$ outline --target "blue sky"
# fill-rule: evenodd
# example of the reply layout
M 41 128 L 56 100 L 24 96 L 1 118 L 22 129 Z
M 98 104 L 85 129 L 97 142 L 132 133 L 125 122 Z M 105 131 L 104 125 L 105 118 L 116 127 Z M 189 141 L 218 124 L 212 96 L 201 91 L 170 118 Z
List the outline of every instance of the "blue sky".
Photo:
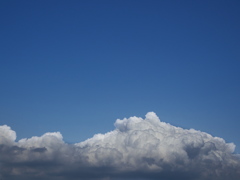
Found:
M 0 20 L 1 24 L 0 33 L 0 125 L 6 124 L 16 131 L 18 139 L 41 135 L 46 132 L 60 131 L 63 135 L 65 141 L 71 143 L 79 142 L 91 137 L 97 133 L 105 133 L 114 129 L 115 119 L 133 116 L 143 117 L 148 111 L 154 111 L 162 121 L 187 129 L 191 128 L 203 131 L 222 138 L 237 145 L 236 151 L 240 153 L 239 129 L 240 121 L 240 82 L 240 56 L 239 52 L 240 44 L 240 23 L 239 1 L 145 1 L 141 0 L 65 1 L 25 1 L 0 1 Z

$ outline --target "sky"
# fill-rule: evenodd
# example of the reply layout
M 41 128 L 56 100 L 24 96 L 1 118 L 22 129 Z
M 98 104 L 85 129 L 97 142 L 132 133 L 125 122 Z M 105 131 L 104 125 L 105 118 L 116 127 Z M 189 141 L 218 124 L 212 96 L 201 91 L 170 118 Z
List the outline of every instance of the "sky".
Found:
M 240 140 L 240 94 L 240 70 L 240 14 L 239 9 L 240 1 L 236 0 L 191 1 L 143 0 L 73 0 L 69 1 L 57 0 L 46 1 L 46 0 L 0 1 L 0 145 L 0 152 L 5 155 L 0 158 L 0 177 L 7 180 L 33 178 L 31 172 L 35 172 L 39 178 L 52 179 L 59 177 L 63 179 L 78 178 L 88 179 L 106 178 L 113 179 L 130 178 L 155 179 L 164 178 L 168 180 L 177 179 L 169 174 L 172 170 L 184 178 L 205 180 L 207 176 L 218 180 L 221 174 L 231 174 L 224 179 L 239 179 L 239 172 L 229 172 L 239 168 Z M 197 167 L 208 169 L 205 160 L 216 162 L 221 156 L 223 164 L 221 171 L 214 162 L 211 168 L 217 171 L 204 174 Z M 131 148 L 141 149 L 135 157 Z M 47 163 L 50 167 L 48 172 L 41 167 Z M 72 170 L 63 171 L 62 167 L 72 167 Z M 134 142 L 130 141 L 134 133 L 138 134 L 135 138 Z M 170 154 L 165 154 L 167 149 L 174 149 Z M 150 145 L 144 149 L 143 146 L 148 140 Z M 62 158 L 61 163 L 52 157 Z M 111 155 L 123 160 L 111 159 Z M 78 173 L 78 168 L 87 170 Z M 52 164 L 58 164 L 57 168 L 52 168 Z M 26 177 L 19 172 L 24 172 L 29 175 Z M 130 171 L 120 167 L 130 167 Z M 71 153 L 77 158 L 72 160 Z M 113 170 L 111 174 L 106 168 Z M 133 161 L 127 161 L 131 156 Z M 150 149 L 157 149 L 153 153 Z M 88 176 L 94 171 L 93 176 Z M 171 137 L 169 141 L 164 140 Z M 67 161 L 64 157 L 69 157 Z

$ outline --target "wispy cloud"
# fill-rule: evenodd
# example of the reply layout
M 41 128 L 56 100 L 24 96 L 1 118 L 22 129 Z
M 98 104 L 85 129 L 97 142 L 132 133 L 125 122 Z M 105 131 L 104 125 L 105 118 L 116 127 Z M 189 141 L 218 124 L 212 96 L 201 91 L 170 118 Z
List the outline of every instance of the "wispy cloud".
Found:
M 0 175 L 2 179 L 11 180 L 16 179 L 20 180 L 37 179 L 58 179 L 62 180 L 69 179 L 162 179 L 175 180 L 179 179 L 192 180 L 224 180 L 228 179 L 235 180 L 240 179 L 240 156 L 233 153 L 236 146 L 232 143 L 226 143 L 222 138 L 210 136 L 210 134 L 192 129 L 188 130 L 173 126 L 160 120 L 154 112 L 148 112 L 145 119 L 137 117 L 132 117 L 121 120 L 116 120 L 115 125 L 116 129 L 105 134 L 97 134 L 83 142 L 72 144 L 65 143 L 60 132 L 46 133 L 40 137 L 34 137 L 27 139 L 22 139 L 16 142 L 16 133 L 7 125 L 0 126 Z

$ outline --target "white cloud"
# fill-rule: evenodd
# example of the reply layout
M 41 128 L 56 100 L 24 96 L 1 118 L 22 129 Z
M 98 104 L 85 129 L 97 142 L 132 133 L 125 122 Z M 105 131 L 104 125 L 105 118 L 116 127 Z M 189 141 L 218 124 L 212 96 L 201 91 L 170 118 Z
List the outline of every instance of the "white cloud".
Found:
M 7 126 L 0 126 L 1 147 L 1 151 L 5 158 L 0 158 L 2 170 L 2 176 L 13 180 L 16 174 L 24 179 L 29 179 L 38 177 L 48 179 L 58 178 L 67 179 L 81 178 L 85 179 L 92 178 L 98 179 L 105 178 L 113 179 L 118 177 L 129 178 L 143 177 L 143 179 L 165 178 L 172 179 L 180 179 L 178 178 L 189 179 L 204 180 L 209 178 L 214 180 L 229 179 L 236 180 L 240 178 L 240 164 L 239 155 L 233 154 L 235 147 L 234 143 L 226 143 L 222 138 L 210 136 L 210 134 L 192 129 L 188 130 L 173 126 L 160 120 L 154 112 L 146 113 L 146 118 L 133 117 L 116 120 L 115 125 L 116 129 L 105 134 L 97 134 L 85 141 L 72 145 L 66 144 L 63 140 L 62 136 L 59 132 L 51 133 L 46 133 L 40 137 L 33 137 L 29 139 L 23 139 L 15 143 L 16 133 Z M 30 172 L 34 172 L 37 176 L 33 177 Z
M 11 128 L 9 126 L 5 125 L 1 126 L 0 127 L 0 144 L 13 144 L 16 139 L 16 135 L 15 131 L 11 130 Z
M 50 149 L 55 149 L 60 146 L 65 142 L 63 142 L 63 138 L 60 132 L 54 132 L 52 133 L 46 133 L 40 137 L 35 136 L 31 138 L 27 139 L 20 139 L 18 143 L 20 147 L 28 148 L 35 147 L 48 147 Z

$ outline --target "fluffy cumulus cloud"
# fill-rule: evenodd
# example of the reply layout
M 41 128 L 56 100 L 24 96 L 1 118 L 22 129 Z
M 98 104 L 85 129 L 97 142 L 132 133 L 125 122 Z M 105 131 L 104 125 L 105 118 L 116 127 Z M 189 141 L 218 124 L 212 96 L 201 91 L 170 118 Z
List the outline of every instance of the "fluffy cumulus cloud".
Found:
M 183 179 L 188 180 L 224 180 L 228 179 L 235 180 L 240 180 L 240 158 L 238 154 L 234 154 L 235 145 L 232 143 L 226 143 L 222 138 L 210 136 L 210 134 L 192 129 L 188 130 L 173 126 L 160 120 L 153 111 L 146 114 L 146 118 L 133 117 L 115 120 L 115 130 L 104 134 L 97 134 L 83 142 L 72 144 L 65 143 L 60 132 L 46 133 L 40 137 L 33 137 L 29 139 L 22 139 L 16 142 L 16 133 L 7 125 L 0 126 L 0 178 L 7 180 L 54 179 L 62 180 L 73 179 L 137 179 L 141 180 L 148 179 L 175 180 Z

